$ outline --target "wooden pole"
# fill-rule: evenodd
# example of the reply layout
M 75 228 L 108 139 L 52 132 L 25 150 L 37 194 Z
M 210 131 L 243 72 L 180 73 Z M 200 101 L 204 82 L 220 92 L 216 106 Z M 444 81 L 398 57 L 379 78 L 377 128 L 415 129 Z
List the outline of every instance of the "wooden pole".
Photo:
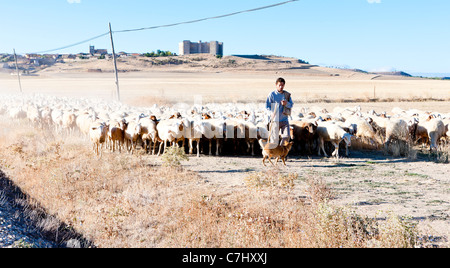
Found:
M 113 58 L 115 71 L 115 81 L 117 89 L 117 93 L 116 91 L 117 97 L 117 101 L 121 102 L 120 101 L 120 93 L 119 86 L 118 73 L 116 57 L 114 45 L 112 31 L 111 27 L 111 23 L 109 23 L 110 34 L 112 49 Z
M 18 80 L 19 84 L 20 92 L 23 93 L 21 84 L 20 75 L 18 67 L 17 55 L 16 54 L 15 49 L 12 50 L 14 50 L 14 54 L 16 69 Z

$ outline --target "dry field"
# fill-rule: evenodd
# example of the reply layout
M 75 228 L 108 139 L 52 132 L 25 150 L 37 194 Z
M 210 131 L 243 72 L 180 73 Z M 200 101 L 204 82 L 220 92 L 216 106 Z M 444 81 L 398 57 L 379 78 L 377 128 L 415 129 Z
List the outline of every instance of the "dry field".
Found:
M 261 164 L 262 157 L 234 157 L 192 156 L 181 162 L 181 167 L 166 167 L 164 159 L 139 152 L 135 155 L 106 152 L 101 160 L 95 157 L 87 140 L 81 136 L 66 137 L 55 135 L 51 132 L 33 129 L 26 120 L 14 122 L 0 116 L 0 169 L 27 194 L 29 203 L 42 208 L 98 247 L 380 247 L 449 246 L 450 224 L 450 167 L 448 163 L 449 148 L 444 148 L 440 156 L 414 147 L 414 154 L 406 157 L 394 157 L 381 151 L 351 150 L 351 156 L 337 161 L 332 158 L 291 156 L 287 162 L 287 166 L 265 167 Z M 280 69 L 268 71 L 235 71 L 210 68 L 196 68 L 191 71 L 176 66 L 168 69 L 154 67 L 144 71 L 121 73 L 119 77 L 123 102 L 137 106 L 149 106 L 157 104 L 193 103 L 200 95 L 203 102 L 263 102 L 280 75 L 287 80 L 286 90 L 290 91 L 298 108 L 317 106 L 329 109 L 360 105 L 363 110 L 390 111 L 393 107 L 421 109 L 449 113 L 450 82 L 419 79 L 372 79 L 373 75 L 316 67 L 305 73 L 295 69 Z M 44 94 L 60 96 L 113 99 L 114 77 L 112 73 L 87 73 L 82 70 L 69 72 L 53 67 L 34 77 L 22 77 L 22 87 L 27 94 Z M 0 93 L 5 94 L 18 89 L 16 77 L 2 74 L 0 78 Z M 41 223 L 42 228 L 54 229 L 54 224 Z M 375 87 L 375 97 L 386 102 L 368 102 L 374 95 Z

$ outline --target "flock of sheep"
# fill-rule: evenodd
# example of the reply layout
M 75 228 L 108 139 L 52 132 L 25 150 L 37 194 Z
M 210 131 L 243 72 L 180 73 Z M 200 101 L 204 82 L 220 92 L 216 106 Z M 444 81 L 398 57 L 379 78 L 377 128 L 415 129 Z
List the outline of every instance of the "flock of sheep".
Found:
M 257 155 L 261 150 L 257 140 L 269 138 L 269 113 L 263 104 L 217 104 L 197 105 L 179 104 L 172 106 L 133 107 L 121 103 L 90 99 L 77 99 L 39 95 L 6 95 L 0 97 L 0 116 L 7 116 L 13 119 L 27 119 L 34 127 L 51 130 L 58 134 L 74 135 L 80 133 L 91 141 L 95 153 L 100 157 L 105 149 L 133 154 L 135 150 L 140 149 L 152 154 L 161 155 L 168 146 L 182 146 L 189 154 L 242 155 Z M 319 108 L 303 108 L 294 106 L 293 115 L 290 121 L 292 139 L 294 143 L 291 153 L 306 155 L 331 155 L 339 158 L 340 143 L 345 147 L 347 156 L 351 142 L 356 140 L 375 149 L 386 148 L 392 141 L 403 141 L 428 145 L 431 150 L 436 150 L 441 142 L 445 142 L 450 136 L 449 126 L 450 114 L 421 111 L 416 109 L 404 110 L 395 107 L 390 113 L 372 111 L 362 112 L 360 107 L 335 108 L 332 112 Z

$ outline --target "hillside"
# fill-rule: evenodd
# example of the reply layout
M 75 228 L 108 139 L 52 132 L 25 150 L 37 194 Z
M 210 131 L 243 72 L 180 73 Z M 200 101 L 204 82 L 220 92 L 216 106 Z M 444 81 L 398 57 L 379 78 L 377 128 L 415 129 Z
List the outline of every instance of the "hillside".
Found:
M 194 54 L 194 55 L 159 57 L 147 57 L 140 55 L 122 56 L 117 59 L 118 68 L 120 73 L 139 72 L 150 72 L 154 71 L 163 72 L 206 72 L 210 73 L 231 72 L 243 72 L 262 73 L 267 72 L 302 76 L 309 77 L 340 77 L 348 79 L 404 79 L 408 77 L 392 74 L 375 74 L 363 72 L 356 70 L 351 70 L 322 67 L 305 63 L 301 60 L 294 58 L 269 55 L 240 55 L 226 56 L 220 58 L 207 54 Z M 37 67 L 23 61 L 19 61 L 19 66 L 22 71 L 27 70 L 34 75 L 47 74 L 74 73 L 109 73 L 114 71 L 114 64 L 112 58 L 100 59 L 97 58 L 85 59 L 76 58 L 72 59 L 65 58 L 53 64 L 43 65 Z M 3 73 L 14 72 L 13 64 L 9 63 L 9 70 L 7 64 L 0 68 Z

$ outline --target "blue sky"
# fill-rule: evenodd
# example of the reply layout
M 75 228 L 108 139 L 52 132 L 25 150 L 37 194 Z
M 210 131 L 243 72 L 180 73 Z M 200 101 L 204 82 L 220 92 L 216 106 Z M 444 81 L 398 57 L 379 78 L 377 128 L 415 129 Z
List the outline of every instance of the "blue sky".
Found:
M 269 54 L 300 58 L 317 65 L 356 68 L 371 71 L 404 71 L 414 73 L 450 73 L 450 19 L 447 14 L 450 9 L 450 0 L 301 0 L 269 9 L 213 20 L 167 28 L 127 33 L 115 33 L 114 38 L 117 51 L 144 53 L 161 49 L 178 53 L 178 43 L 184 40 L 199 41 L 217 40 L 224 42 L 224 55 L 239 54 Z M 19 54 L 48 50 L 79 42 L 107 32 L 110 21 L 114 31 L 168 24 L 220 15 L 282 2 L 287 0 L 168 0 L 164 1 L 130 0 L 0 0 L 1 16 L 0 53 L 12 53 L 14 47 Z M 109 35 L 90 42 L 53 53 L 70 53 L 87 52 L 90 45 L 111 50 Z

